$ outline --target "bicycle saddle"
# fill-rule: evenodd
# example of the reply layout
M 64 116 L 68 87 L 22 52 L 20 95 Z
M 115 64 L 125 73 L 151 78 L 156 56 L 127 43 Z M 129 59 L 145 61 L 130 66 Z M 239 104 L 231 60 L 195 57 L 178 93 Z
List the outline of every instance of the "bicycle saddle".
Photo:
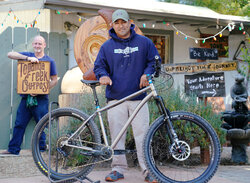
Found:
M 81 82 L 89 86 L 99 86 L 100 84 L 98 80 L 85 80 L 81 79 Z

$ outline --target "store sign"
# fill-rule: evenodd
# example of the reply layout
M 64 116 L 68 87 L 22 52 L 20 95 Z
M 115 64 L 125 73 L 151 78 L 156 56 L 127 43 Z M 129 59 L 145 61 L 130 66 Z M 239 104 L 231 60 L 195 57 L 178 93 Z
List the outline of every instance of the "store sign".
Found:
M 171 73 L 186 73 L 205 72 L 213 72 L 224 71 L 228 71 L 237 70 L 237 62 L 233 61 L 229 61 L 231 62 L 218 62 L 214 63 L 210 62 L 190 63 L 186 64 L 169 64 L 164 67 L 166 72 Z
M 185 75 L 185 93 L 188 94 L 194 94 L 198 96 L 199 97 L 224 97 L 225 95 L 225 81 L 224 72 L 219 72 L 221 73 L 203 73 L 191 75 Z
M 22 94 L 47 94 L 49 93 L 50 73 L 50 62 L 44 61 L 39 61 L 39 63 L 32 63 L 29 61 L 18 61 L 17 70 L 17 93 Z
M 217 49 L 201 48 L 191 48 L 189 49 L 190 59 L 194 59 L 207 60 L 207 59 L 212 60 L 218 60 L 218 51 Z
M 218 36 L 217 35 L 216 40 L 212 39 L 206 39 L 206 41 L 205 42 L 200 44 L 201 47 L 205 48 L 209 48 L 214 49 L 215 47 L 218 51 L 218 56 L 221 57 L 227 57 L 227 52 L 226 47 L 228 47 L 228 36 Z M 214 35 L 208 34 L 201 34 L 200 36 L 201 38 L 205 38 L 213 36 Z

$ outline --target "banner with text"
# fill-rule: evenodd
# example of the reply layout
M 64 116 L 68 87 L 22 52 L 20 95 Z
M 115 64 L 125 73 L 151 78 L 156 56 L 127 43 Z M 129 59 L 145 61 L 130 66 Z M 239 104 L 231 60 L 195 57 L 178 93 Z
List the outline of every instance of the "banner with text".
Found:
M 194 63 L 182 64 L 171 64 L 165 65 L 165 71 L 169 73 L 185 73 L 204 72 L 213 72 L 224 71 L 228 71 L 237 70 L 237 62 L 233 61 L 229 61 L 225 62 L 215 62 L 217 63 L 209 62 Z
M 20 61 L 19 59 L 17 67 L 17 93 L 22 94 L 49 94 L 50 73 L 50 62 L 44 61 L 39 61 L 39 63 L 32 63 L 28 61 Z
M 196 95 L 199 97 L 224 97 L 225 95 L 225 81 L 224 72 L 219 72 L 221 73 L 203 73 L 191 75 L 185 75 L 185 93 L 187 94 L 191 94 L 191 93 Z

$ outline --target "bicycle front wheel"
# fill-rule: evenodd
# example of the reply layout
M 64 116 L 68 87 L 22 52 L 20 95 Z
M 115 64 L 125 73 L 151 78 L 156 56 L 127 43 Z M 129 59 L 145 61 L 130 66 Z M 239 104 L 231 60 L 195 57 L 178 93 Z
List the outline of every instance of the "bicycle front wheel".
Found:
M 96 125 L 93 120 L 89 120 L 87 124 L 81 128 L 81 130 L 74 138 L 70 139 L 69 138 L 84 122 L 89 117 L 79 110 L 71 108 L 58 108 L 60 109 L 53 110 L 51 114 L 51 143 L 49 148 L 49 143 L 48 139 L 49 135 L 49 114 L 46 114 L 39 122 L 36 126 L 33 133 L 32 138 L 32 152 L 33 158 L 35 163 L 39 169 L 44 175 L 48 176 L 49 166 L 49 153 L 48 148 L 52 149 L 51 150 L 50 163 L 50 178 L 53 180 L 57 180 L 68 179 L 63 182 L 72 182 L 76 180 L 73 178 L 83 179 L 93 168 L 95 163 L 98 159 L 98 156 L 93 156 L 93 154 L 87 152 L 80 147 L 88 147 L 91 149 L 98 150 L 101 143 L 101 139 L 99 131 Z M 66 141 L 69 145 L 65 145 Z
M 148 170 L 159 182 L 180 183 L 202 183 L 207 182 L 212 178 L 216 171 L 220 161 L 220 144 L 216 133 L 210 124 L 204 119 L 192 113 L 186 112 L 179 111 L 171 113 L 171 120 L 175 131 L 179 140 L 177 144 L 171 142 L 164 120 L 164 116 L 160 116 L 151 126 L 144 139 L 144 156 Z

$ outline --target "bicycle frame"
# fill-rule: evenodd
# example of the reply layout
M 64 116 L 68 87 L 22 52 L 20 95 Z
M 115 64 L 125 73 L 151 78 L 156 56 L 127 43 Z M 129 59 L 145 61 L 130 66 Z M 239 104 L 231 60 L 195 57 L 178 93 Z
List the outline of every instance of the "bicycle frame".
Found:
M 104 141 L 105 146 L 109 146 L 108 139 L 107 140 L 106 130 L 104 126 L 104 123 L 102 118 L 101 113 L 122 103 L 135 97 L 144 93 L 145 92 L 150 91 L 146 97 L 138 104 L 132 114 L 127 121 L 111 145 L 111 149 L 114 149 L 117 144 L 132 122 L 135 117 L 139 111 L 147 101 L 149 101 L 152 96 L 156 101 L 160 112 L 165 115 L 165 121 L 167 122 L 166 127 L 168 131 L 169 132 L 170 138 L 173 142 L 177 142 L 178 140 L 169 117 L 170 113 L 166 108 L 161 97 L 158 95 L 154 85 L 151 78 L 148 79 L 148 80 L 150 84 L 147 87 L 140 90 L 122 99 L 118 100 L 114 103 L 101 108 L 100 107 L 98 103 L 98 100 L 99 99 L 95 98 L 96 104 L 96 110 L 80 127 L 70 136 L 65 145 L 86 150 L 93 150 L 92 148 L 81 146 L 83 147 L 80 147 L 68 144 L 68 141 L 73 138 L 78 134 L 80 134 L 83 129 L 83 128 L 88 121 L 94 118 L 98 115 L 101 129 Z M 94 92 L 94 98 L 95 96 L 96 97 L 95 92 L 95 88 L 92 88 Z

